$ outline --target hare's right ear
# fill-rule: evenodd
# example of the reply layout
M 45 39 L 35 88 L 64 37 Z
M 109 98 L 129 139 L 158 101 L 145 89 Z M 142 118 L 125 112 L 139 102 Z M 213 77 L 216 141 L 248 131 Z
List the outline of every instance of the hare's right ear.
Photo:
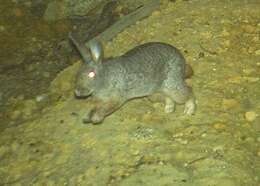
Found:
M 103 50 L 102 45 L 98 40 L 94 39 L 95 40 L 91 40 L 88 44 L 88 46 L 90 50 L 92 58 L 93 61 L 98 63 L 102 62 L 103 58 Z

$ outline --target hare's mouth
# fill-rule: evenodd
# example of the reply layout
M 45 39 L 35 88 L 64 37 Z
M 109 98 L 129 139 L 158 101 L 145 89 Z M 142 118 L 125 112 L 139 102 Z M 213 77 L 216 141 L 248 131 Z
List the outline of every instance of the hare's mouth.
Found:
M 89 95 L 90 97 L 93 91 L 83 92 L 76 89 L 74 92 L 76 98 L 84 99 L 89 97 Z

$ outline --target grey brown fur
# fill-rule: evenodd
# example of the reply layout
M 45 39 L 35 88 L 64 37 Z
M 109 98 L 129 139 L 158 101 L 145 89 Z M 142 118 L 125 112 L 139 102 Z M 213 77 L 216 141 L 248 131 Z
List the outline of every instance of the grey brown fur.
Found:
M 70 38 L 78 49 L 82 56 L 85 62 L 82 65 L 77 75 L 75 94 L 78 97 L 84 97 L 93 96 L 98 100 L 97 105 L 93 108 L 91 110 L 83 121 L 86 123 L 101 123 L 105 117 L 109 115 L 115 111 L 127 101 L 133 98 L 148 96 L 157 93 L 163 94 L 166 104 L 165 109 L 166 113 L 174 111 L 175 103 L 181 104 L 185 104 L 184 114 L 192 115 L 195 111 L 195 100 L 191 88 L 186 85 L 185 80 L 185 60 L 181 53 L 174 47 L 168 44 L 156 42 L 145 43 L 132 49 L 125 54 L 111 59 L 106 60 L 102 58 L 102 46 L 97 42 L 90 44 L 89 49 L 84 46 L 79 44 L 70 36 Z M 86 54 L 90 51 L 91 55 Z

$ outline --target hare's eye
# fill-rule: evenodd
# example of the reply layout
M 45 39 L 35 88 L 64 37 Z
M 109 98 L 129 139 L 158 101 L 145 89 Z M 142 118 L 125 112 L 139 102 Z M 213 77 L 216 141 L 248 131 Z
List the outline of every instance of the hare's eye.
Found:
M 90 78 L 94 78 L 95 77 L 95 73 L 96 72 L 92 71 L 88 73 L 88 77 Z

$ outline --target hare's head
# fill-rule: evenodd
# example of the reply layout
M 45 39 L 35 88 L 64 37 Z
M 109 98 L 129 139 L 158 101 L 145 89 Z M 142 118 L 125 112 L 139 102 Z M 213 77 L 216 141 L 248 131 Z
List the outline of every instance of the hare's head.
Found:
M 89 43 L 88 47 L 82 44 L 77 43 L 70 35 L 70 38 L 78 50 L 82 57 L 84 61 L 79 70 L 76 78 L 76 82 L 75 93 L 76 97 L 87 97 L 94 93 L 99 85 L 100 78 L 101 80 L 102 78 L 101 72 L 102 66 L 102 48 L 101 43 L 95 40 L 90 43 Z

